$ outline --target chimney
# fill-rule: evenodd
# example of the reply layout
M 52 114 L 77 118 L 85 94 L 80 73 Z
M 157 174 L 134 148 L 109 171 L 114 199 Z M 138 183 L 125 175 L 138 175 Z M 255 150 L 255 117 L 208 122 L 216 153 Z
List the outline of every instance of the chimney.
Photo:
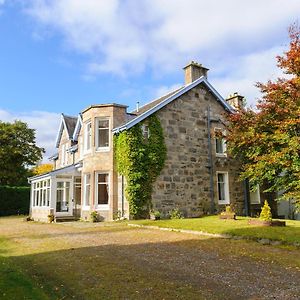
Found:
M 141 102 L 137 101 L 136 104 L 136 112 L 139 112 L 139 103 Z
M 236 92 L 235 92 L 226 99 L 227 103 L 229 104 L 236 109 L 239 110 L 244 108 L 244 97 L 240 95 Z
M 207 73 L 209 69 L 194 61 L 192 61 L 183 68 L 185 73 L 185 85 L 187 85 L 191 83 L 196 80 L 202 76 L 205 76 L 203 77 L 207 78 Z

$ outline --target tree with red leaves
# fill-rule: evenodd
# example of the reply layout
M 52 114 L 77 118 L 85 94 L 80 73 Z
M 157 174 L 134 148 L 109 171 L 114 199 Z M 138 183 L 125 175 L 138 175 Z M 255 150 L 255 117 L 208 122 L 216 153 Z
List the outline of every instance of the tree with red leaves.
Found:
M 289 28 L 290 44 L 288 51 L 284 52 L 282 56 L 277 57 L 278 67 L 282 69 L 287 78 L 278 78 L 275 82 L 269 81 L 265 84 L 257 82 L 257 86 L 262 93 L 262 97 L 258 103 L 255 110 L 247 108 L 229 116 L 230 124 L 228 128 L 229 133 L 227 137 L 229 150 L 234 157 L 241 160 L 242 165 L 241 179 L 248 178 L 252 186 L 267 184 L 268 188 L 264 192 L 283 192 L 281 199 L 293 199 L 299 210 L 300 206 L 300 29 L 298 25 L 294 24 Z

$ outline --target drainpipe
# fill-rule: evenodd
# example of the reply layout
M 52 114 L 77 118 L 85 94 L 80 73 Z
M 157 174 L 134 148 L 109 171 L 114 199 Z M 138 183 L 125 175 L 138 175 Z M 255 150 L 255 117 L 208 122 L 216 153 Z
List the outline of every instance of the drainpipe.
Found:
M 210 106 L 208 106 L 207 109 L 207 122 L 208 140 L 208 162 L 209 162 L 208 166 L 210 173 L 210 199 L 211 197 L 210 206 L 210 213 L 213 214 L 214 214 L 215 211 L 214 194 L 213 171 L 212 155 L 211 136 L 211 123 L 210 110 Z
M 246 179 L 243 181 L 244 191 L 244 202 L 245 212 L 245 216 L 249 216 L 250 214 L 249 210 L 250 196 L 249 181 L 250 180 Z

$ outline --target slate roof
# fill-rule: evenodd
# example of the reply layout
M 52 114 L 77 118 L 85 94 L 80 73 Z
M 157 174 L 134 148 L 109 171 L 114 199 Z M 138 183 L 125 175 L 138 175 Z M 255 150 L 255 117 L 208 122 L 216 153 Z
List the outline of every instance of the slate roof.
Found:
M 200 84 L 204 84 L 208 89 L 215 97 L 218 102 L 224 107 L 224 109 L 231 113 L 235 111 L 233 107 L 230 106 L 208 81 L 206 77 L 202 76 L 196 80 L 191 83 L 176 90 L 171 92 L 170 93 L 147 104 L 140 108 L 138 112 L 134 111 L 137 115 L 136 117 L 117 127 L 113 129 L 113 133 L 117 133 L 121 131 L 129 129 L 138 123 L 142 121 L 148 117 L 152 114 L 159 110 L 169 103 L 173 101 L 196 86 Z
M 77 117 L 71 116 L 69 116 L 62 114 L 63 117 L 66 125 L 67 132 L 70 138 L 72 138 L 75 128 L 77 121 Z
M 180 87 L 173 91 L 172 91 L 165 95 L 160 97 L 160 98 L 155 99 L 139 108 L 139 109 L 137 112 L 136 110 L 131 113 L 134 114 L 138 116 L 150 109 L 156 105 L 160 103 L 169 97 L 173 95 L 178 91 L 184 87 Z

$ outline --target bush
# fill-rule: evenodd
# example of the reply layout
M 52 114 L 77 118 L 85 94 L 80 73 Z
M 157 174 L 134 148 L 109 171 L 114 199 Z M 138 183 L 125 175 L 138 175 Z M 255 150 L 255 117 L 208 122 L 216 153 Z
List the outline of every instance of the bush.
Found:
M 268 200 L 265 200 L 264 205 L 261 211 L 260 215 L 260 219 L 266 221 L 270 221 L 272 220 L 272 216 L 271 209 L 267 201 Z
M 177 207 L 176 209 L 172 209 L 169 213 L 170 217 L 170 219 L 182 219 L 183 217 L 182 213 L 181 212 Z
M 90 217 L 92 222 L 99 222 L 98 212 L 97 211 L 93 211 L 90 213 Z
M 30 187 L 18 187 L 4 186 L 0 186 L 0 216 L 16 215 L 23 214 L 25 215 L 29 213 L 30 201 Z

